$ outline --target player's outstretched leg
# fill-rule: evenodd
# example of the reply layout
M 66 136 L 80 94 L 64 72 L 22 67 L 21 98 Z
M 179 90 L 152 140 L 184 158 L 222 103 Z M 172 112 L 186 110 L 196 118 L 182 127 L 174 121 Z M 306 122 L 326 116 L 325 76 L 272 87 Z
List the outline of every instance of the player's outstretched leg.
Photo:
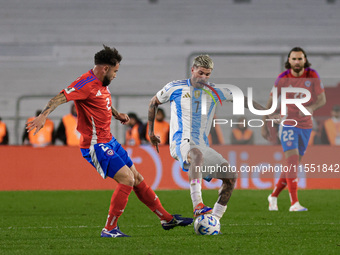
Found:
M 169 230 L 175 227 L 180 226 L 187 226 L 192 224 L 193 223 L 193 219 L 191 218 L 181 217 L 181 215 L 175 214 L 174 213 L 172 220 L 170 221 L 161 221 L 162 226 L 164 230 Z
M 202 179 L 192 179 L 190 182 L 190 188 L 191 196 L 194 208 L 193 213 L 195 218 L 201 215 L 210 213 L 212 212 L 212 208 L 207 206 L 204 204 L 203 204 L 201 196 L 201 185 Z
M 161 222 L 163 229 L 168 230 L 173 228 L 177 226 L 186 226 L 192 224 L 193 220 L 192 218 L 188 218 L 180 217 L 180 215 L 172 215 L 165 210 L 162 205 L 158 197 L 148 184 L 145 181 L 140 173 L 136 169 L 134 165 L 129 169 L 134 173 L 135 181 L 133 189 L 140 201 L 144 203 L 148 208 L 158 216 Z
M 121 232 L 117 224 L 119 218 L 122 214 L 125 208 L 128 201 L 128 198 L 132 190 L 132 186 L 134 182 L 133 176 L 131 172 L 127 166 L 123 166 L 115 175 L 114 178 L 118 183 L 117 187 L 112 195 L 109 212 L 105 227 L 101 233 L 101 237 L 109 237 L 113 238 L 120 237 L 130 237 L 122 232 Z
M 211 213 L 212 209 L 212 208 L 207 206 L 203 203 L 201 187 L 202 179 L 202 174 L 201 172 L 196 170 L 196 166 L 202 166 L 204 161 L 203 155 L 201 151 L 197 148 L 194 148 L 189 151 L 188 156 L 189 161 L 190 159 L 189 175 L 190 189 L 190 193 L 193 206 L 193 213 L 194 217 L 197 217 L 203 214 Z

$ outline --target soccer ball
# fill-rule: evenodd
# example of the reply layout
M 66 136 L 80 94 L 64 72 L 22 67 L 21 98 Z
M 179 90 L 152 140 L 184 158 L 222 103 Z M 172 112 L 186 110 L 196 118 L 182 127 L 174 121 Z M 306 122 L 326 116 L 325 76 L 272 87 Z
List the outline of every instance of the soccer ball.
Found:
M 194 229 L 197 235 L 218 235 L 220 231 L 220 224 L 219 219 L 214 216 L 210 214 L 203 214 L 196 218 L 195 222 L 194 223 Z

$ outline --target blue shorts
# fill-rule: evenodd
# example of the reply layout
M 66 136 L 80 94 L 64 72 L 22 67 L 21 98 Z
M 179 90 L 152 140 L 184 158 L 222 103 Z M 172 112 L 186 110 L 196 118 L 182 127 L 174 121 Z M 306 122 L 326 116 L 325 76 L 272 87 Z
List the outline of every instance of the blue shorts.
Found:
M 312 129 L 303 129 L 291 126 L 283 126 L 285 127 L 281 127 L 280 134 L 280 138 L 282 147 L 284 152 L 290 150 L 294 149 L 298 149 L 299 153 L 302 157 L 305 153 L 310 137 L 310 136 Z
M 112 138 L 111 142 L 105 143 L 99 143 L 91 146 L 87 149 L 81 149 L 81 152 L 84 158 L 95 167 L 98 173 L 104 178 L 109 177 L 113 178 L 116 173 L 125 165 L 130 168 L 133 164 L 132 160 L 131 160 L 126 151 L 116 139 Z

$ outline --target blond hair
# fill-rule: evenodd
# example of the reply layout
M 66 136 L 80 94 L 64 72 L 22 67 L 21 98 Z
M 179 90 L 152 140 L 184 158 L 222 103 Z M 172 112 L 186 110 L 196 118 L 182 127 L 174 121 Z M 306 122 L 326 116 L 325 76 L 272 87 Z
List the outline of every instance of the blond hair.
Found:
M 195 58 L 193 62 L 193 66 L 198 67 L 202 67 L 208 69 L 213 69 L 214 65 L 214 64 L 212 60 L 209 55 L 200 55 L 196 57 Z

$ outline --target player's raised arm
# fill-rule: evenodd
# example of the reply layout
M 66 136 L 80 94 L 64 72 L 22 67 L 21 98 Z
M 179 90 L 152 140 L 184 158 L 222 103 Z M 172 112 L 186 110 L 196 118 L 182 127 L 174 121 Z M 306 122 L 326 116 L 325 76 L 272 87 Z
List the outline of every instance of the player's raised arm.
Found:
M 155 146 L 156 146 L 157 152 L 159 152 L 158 145 L 160 142 L 160 138 L 155 135 L 154 132 L 154 123 L 157 110 L 158 106 L 159 105 L 161 104 L 156 95 L 150 100 L 148 114 L 148 118 L 149 132 L 148 132 L 150 139 L 151 144 Z
M 48 115 L 60 105 L 67 102 L 67 100 L 64 94 L 62 93 L 59 94 L 51 99 L 45 107 L 39 116 L 37 116 L 34 120 L 27 123 L 26 122 L 26 126 L 27 132 L 29 132 L 36 128 L 34 135 L 38 133 L 39 131 L 44 125 Z

